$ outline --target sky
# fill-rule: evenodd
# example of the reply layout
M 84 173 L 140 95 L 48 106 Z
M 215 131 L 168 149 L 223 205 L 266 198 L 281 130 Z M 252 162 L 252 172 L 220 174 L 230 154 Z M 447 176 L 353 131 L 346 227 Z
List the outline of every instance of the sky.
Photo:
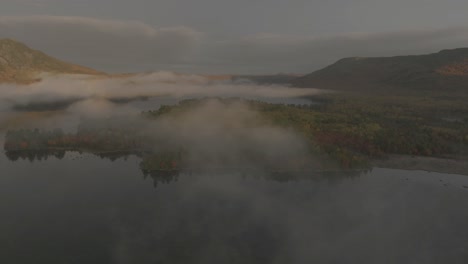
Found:
M 110 72 L 128 72 L 162 70 L 209 74 L 250 74 L 307 73 L 321 68 L 343 57 L 364 56 L 387 56 L 428 53 L 446 49 L 468 46 L 468 0 L 293 0 L 113 0 L 0 0 L 0 38 L 13 38 L 61 59 Z

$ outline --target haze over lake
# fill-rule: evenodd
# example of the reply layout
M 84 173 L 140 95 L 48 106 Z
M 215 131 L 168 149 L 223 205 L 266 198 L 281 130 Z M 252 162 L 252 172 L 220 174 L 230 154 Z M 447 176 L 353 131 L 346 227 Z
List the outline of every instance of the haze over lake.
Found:
M 219 0 L 0 0 L 0 236 L 0 264 L 224 264 L 376 264 L 467 264 L 468 258 L 468 0 L 396 0 L 388 1 L 354 0 L 223 1 Z
M 141 158 L 131 154 L 110 156 L 64 151 L 60 156 L 26 156 L 18 159 L 0 155 L 2 174 L 0 178 L 0 208 L 3 213 L 0 223 L 1 232 L 0 245 L 3 251 L 0 261 L 7 263 L 31 263 L 39 259 L 43 263 L 281 263 L 341 262 L 344 258 L 351 263 L 459 263 L 468 257 L 466 224 L 468 215 L 464 209 L 468 204 L 468 180 L 466 176 L 436 173 L 375 168 L 337 173 L 314 171 L 291 172 L 283 175 L 261 170 L 220 170 L 182 171 L 171 174 L 162 172 L 146 173 L 140 167 Z M 33 117 L 18 126 L 48 128 L 61 127 L 73 131 L 83 117 L 95 116 L 104 120 L 123 116 L 136 118 L 141 110 L 154 110 L 163 105 L 172 105 L 191 96 L 176 97 L 166 96 L 116 103 L 103 98 L 80 99 L 52 112 L 45 116 Z M 200 110 L 193 111 L 182 124 L 190 120 L 199 120 L 188 135 L 175 137 L 190 143 L 201 142 L 210 150 L 212 142 L 224 142 L 218 155 L 233 156 L 220 130 L 213 128 L 208 124 L 223 124 L 213 112 L 225 117 L 234 110 L 237 118 L 228 118 L 227 123 L 240 122 L 252 114 L 237 107 L 231 108 L 220 105 L 207 112 Z M 292 97 L 254 97 L 258 100 L 277 103 L 312 104 L 310 100 Z M 8 110 L 9 115 L 26 115 L 33 112 Z M 202 131 L 217 131 L 206 139 Z M 259 89 L 289 89 L 278 87 L 259 87 Z M 269 144 L 282 144 L 278 141 L 265 141 Z M 284 151 L 271 148 L 272 153 Z M 289 145 L 295 151 L 299 150 Z

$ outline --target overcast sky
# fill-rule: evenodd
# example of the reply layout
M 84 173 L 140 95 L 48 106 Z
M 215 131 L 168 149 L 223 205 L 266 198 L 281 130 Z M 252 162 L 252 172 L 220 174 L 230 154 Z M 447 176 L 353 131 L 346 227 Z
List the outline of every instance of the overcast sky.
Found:
M 110 72 L 165 70 L 200 73 L 276 73 L 280 72 L 307 73 L 327 65 L 343 57 L 358 56 L 382 56 L 425 53 L 447 48 L 468 47 L 468 0 L 231 0 L 0 0 L 0 38 L 14 38 L 59 58 Z

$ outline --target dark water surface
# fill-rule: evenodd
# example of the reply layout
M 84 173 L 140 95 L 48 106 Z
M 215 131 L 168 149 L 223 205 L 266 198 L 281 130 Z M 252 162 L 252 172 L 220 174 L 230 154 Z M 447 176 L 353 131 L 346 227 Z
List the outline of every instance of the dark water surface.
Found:
M 10 160 L 0 153 L 0 263 L 12 264 L 31 263 L 288 263 L 468 263 L 468 176 L 374 168 L 371 172 L 356 176 L 325 179 L 312 175 L 310 180 L 281 181 L 269 180 L 262 177 L 241 176 L 236 173 L 183 174 L 167 183 L 160 182 L 154 189 L 152 177 L 144 178 L 138 167 L 140 160 L 136 157 L 111 161 L 89 154 L 67 153 L 62 160 L 50 156 L 46 161 Z

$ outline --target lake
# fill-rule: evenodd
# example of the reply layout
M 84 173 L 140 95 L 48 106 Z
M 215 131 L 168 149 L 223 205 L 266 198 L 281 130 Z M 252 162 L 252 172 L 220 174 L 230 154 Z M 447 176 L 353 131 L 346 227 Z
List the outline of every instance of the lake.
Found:
M 11 161 L 0 153 L 0 263 L 227 263 L 468 263 L 468 176 L 377 168 L 370 171 L 347 176 L 324 177 L 312 174 L 289 180 L 277 180 L 262 176 L 232 172 L 183 173 L 177 177 L 145 178 L 139 168 L 140 158 L 132 156 L 115 160 L 103 159 L 91 154 L 67 152 L 62 159 L 53 157 L 40 161 L 19 160 Z

